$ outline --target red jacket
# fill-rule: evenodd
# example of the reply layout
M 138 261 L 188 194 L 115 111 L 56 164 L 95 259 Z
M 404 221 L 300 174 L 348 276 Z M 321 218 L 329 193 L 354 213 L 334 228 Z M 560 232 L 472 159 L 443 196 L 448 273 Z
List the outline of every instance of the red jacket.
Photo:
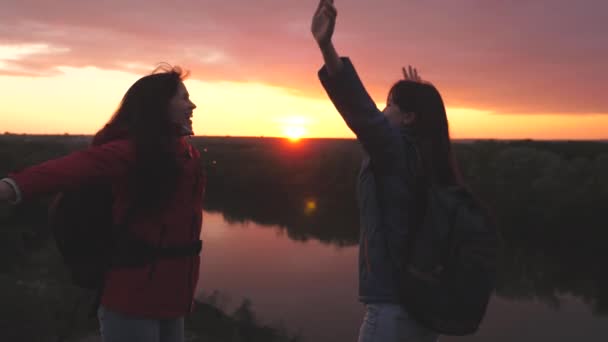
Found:
M 159 259 L 154 266 L 112 270 L 107 273 L 101 304 L 111 310 L 141 317 L 161 319 L 179 317 L 191 312 L 199 272 L 200 256 L 171 259 Z M 112 183 L 114 197 L 113 218 L 116 224 L 126 215 L 126 210 L 131 206 L 128 202 L 128 174 L 135 161 L 135 152 L 133 143 L 126 139 L 121 139 L 73 153 L 64 157 L 46 162 L 9 175 L 17 184 L 23 200 L 45 194 L 49 194 L 77 188 L 82 185 L 101 180 L 108 180 Z M 186 245 L 197 241 L 200 237 L 202 218 L 202 203 L 205 186 L 205 178 L 201 167 L 200 154 L 183 138 L 175 138 L 179 140 L 176 144 L 178 159 L 183 168 L 182 176 L 178 181 L 174 198 L 168 201 L 161 211 L 144 214 L 138 214 L 131 218 L 129 229 L 138 237 L 154 245 L 161 241 L 163 247 Z M 150 267 L 155 267 L 152 273 Z

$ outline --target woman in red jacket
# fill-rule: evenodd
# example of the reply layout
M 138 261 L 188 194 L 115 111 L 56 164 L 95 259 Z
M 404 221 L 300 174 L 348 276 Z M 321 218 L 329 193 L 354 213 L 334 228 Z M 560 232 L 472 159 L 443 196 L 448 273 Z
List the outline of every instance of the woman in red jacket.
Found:
M 199 243 L 202 218 L 202 201 L 205 184 L 199 153 L 186 140 L 192 133 L 192 113 L 195 107 L 182 80 L 187 76 L 178 68 L 164 68 L 140 79 L 132 85 L 125 95 L 118 109 L 108 124 L 96 134 L 90 147 L 58 159 L 48 161 L 11 174 L 0 182 L 0 201 L 21 202 L 41 195 L 74 190 L 93 184 L 106 183 L 112 188 L 112 221 L 117 225 L 129 216 L 128 231 L 138 240 L 159 249 L 177 249 Z M 98 314 L 103 342 L 182 342 L 184 338 L 184 316 L 191 312 L 199 268 L 199 248 L 195 253 L 168 258 L 159 257 L 136 267 L 113 267 L 106 273 Z

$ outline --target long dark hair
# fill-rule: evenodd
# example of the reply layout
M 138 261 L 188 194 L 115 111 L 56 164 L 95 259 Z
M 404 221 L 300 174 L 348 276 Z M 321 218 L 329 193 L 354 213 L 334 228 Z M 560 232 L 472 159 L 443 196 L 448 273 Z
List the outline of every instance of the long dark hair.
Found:
M 180 68 L 162 64 L 152 74 L 142 77 L 131 86 L 124 96 L 118 108 L 110 120 L 95 136 L 93 140 L 93 145 L 103 144 L 119 138 L 129 138 L 134 142 L 136 158 L 135 164 L 130 174 L 130 187 L 131 199 L 139 209 L 153 209 L 165 202 L 173 194 L 180 171 L 176 156 L 176 129 L 169 119 L 169 102 L 176 93 L 179 85 L 189 74 Z
M 426 180 L 442 185 L 464 185 L 460 171 L 454 157 L 449 132 L 447 116 L 443 101 L 437 89 L 432 84 L 401 80 L 394 84 L 390 90 L 388 97 L 402 112 L 415 112 L 415 120 L 409 125 L 422 163 L 422 171 Z

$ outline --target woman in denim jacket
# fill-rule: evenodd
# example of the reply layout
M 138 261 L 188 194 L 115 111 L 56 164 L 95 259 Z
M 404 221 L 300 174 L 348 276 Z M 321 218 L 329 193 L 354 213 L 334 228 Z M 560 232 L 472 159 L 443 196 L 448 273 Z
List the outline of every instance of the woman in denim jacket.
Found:
M 424 341 L 437 341 L 438 334 L 420 325 L 410 316 L 400 300 L 399 289 L 399 275 L 404 271 L 407 254 L 408 237 L 420 216 L 418 212 L 424 210 L 417 199 L 421 190 L 417 185 L 423 179 L 440 184 L 463 184 L 453 157 L 445 109 L 440 95 L 434 86 L 420 80 L 415 69 L 403 70 L 405 79 L 398 82 L 389 91 L 386 108 L 381 112 L 366 91 L 349 59 L 339 56 L 332 42 L 337 13 L 332 0 L 321 0 L 313 17 L 311 31 L 323 55 L 325 64 L 319 72 L 319 77 L 329 97 L 366 152 L 359 176 L 357 191 L 361 226 L 359 258 L 359 300 L 366 305 L 365 317 L 360 331 L 359 342 Z

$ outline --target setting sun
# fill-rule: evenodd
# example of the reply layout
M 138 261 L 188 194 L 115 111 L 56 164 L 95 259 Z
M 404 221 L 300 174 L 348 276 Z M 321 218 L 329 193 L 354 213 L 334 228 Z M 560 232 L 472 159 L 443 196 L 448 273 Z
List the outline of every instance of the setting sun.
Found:
M 287 126 L 285 127 L 284 128 L 284 133 L 287 138 L 291 141 L 299 141 L 306 133 L 306 129 L 302 126 Z

